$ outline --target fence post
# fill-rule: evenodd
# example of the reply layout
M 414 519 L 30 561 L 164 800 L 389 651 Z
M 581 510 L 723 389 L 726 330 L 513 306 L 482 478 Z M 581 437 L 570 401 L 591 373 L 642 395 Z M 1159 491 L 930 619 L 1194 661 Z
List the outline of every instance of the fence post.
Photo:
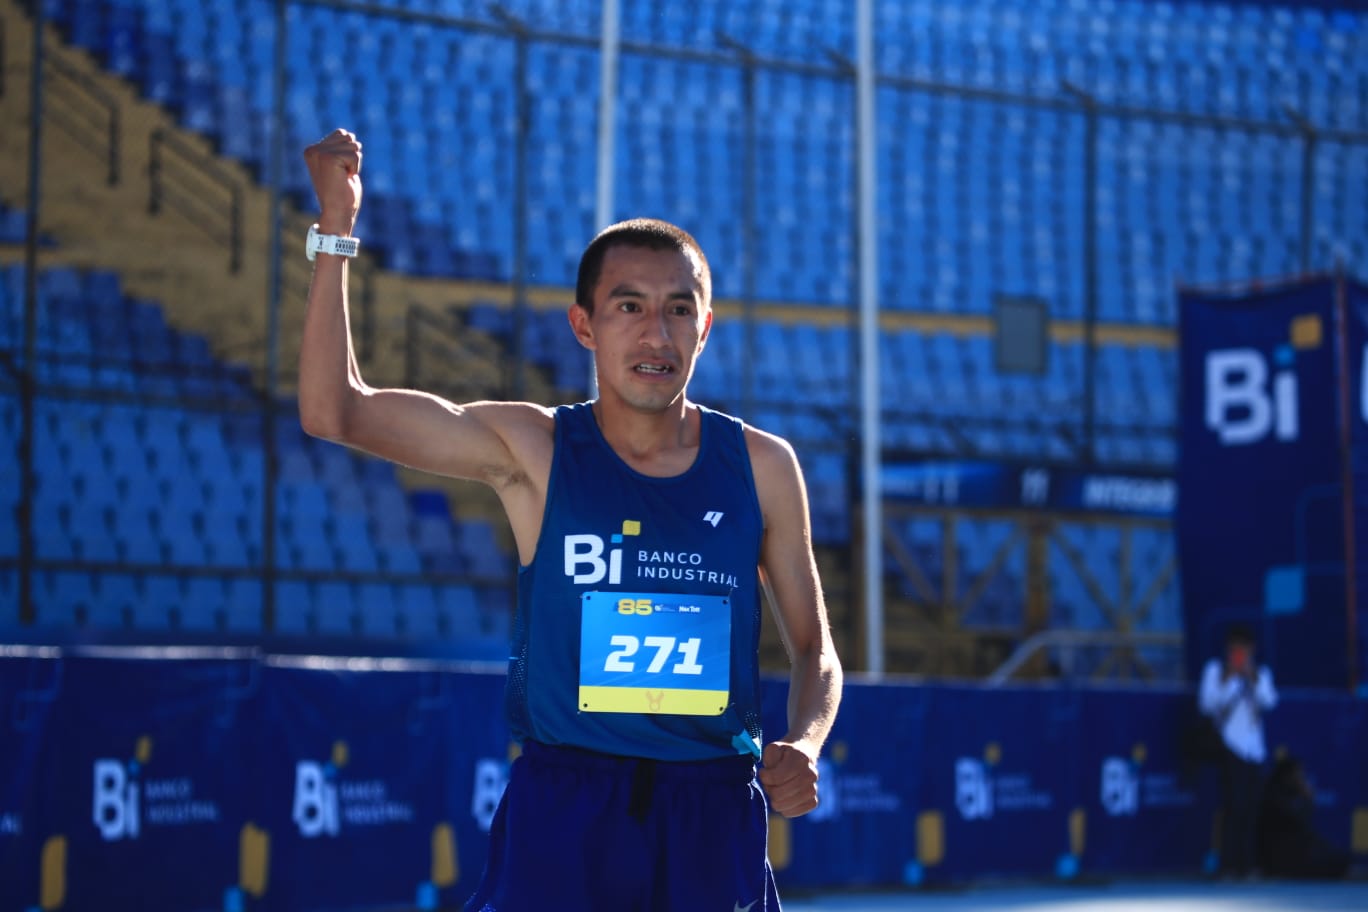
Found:
M 156 128 L 149 134 L 149 162 L 148 166 L 149 188 L 148 213 L 154 215 L 160 214 L 161 206 L 161 174 L 163 166 L 161 161 L 162 133 L 161 128 Z
M 284 161 L 286 52 L 288 36 L 287 0 L 276 0 L 272 107 L 274 119 L 269 154 L 269 176 L 270 200 L 268 210 L 269 247 L 267 253 L 267 320 L 266 387 L 262 414 L 264 457 L 263 462 L 262 535 L 262 628 L 264 632 L 274 632 L 277 615 L 275 585 L 277 578 L 277 542 L 276 535 L 278 463 L 277 402 L 280 332 L 279 327 L 282 285 L 282 191 Z
M 1082 447 L 1082 457 L 1086 465 L 1093 465 L 1096 461 L 1096 380 L 1098 297 L 1097 224 L 1097 186 L 1098 178 L 1097 155 L 1097 135 L 1098 107 L 1096 99 L 1070 83 L 1064 81 L 1063 88 L 1079 100 L 1083 108 L 1085 119 L 1084 208 L 1083 252 L 1084 268 L 1084 338 L 1083 389 L 1084 421 Z
M 418 336 L 420 330 L 418 326 L 419 316 L 418 310 L 420 305 L 414 302 L 410 302 L 405 314 L 405 348 L 404 371 L 404 384 L 407 388 L 414 389 L 418 386 L 418 359 L 419 355 Z
M 19 372 L 21 423 L 19 446 L 20 478 L 20 499 L 16 515 L 19 525 L 20 564 L 19 573 L 19 616 L 21 624 L 33 624 L 36 619 L 33 586 L 36 544 L 34 534 L 35 493 L 37 488 L 34 462 L 35 432 L 37 298 L 38 236 L 41 211 L 44 35 L 45 27 L 45 4 L 37 3 L 32 12 L 33 42 L 30 90 L 29 180 L 25 252 L 23 337 L 24 341 L 24 362 Z
M 758 182 L 756 124 L 756 57 L 752 50 L 720 31 L 717 36 L 719 44 L 733 51 L 741 62 L 743 82 L 744 116 L 743 168 L 744 182 L 742 209 L 742 247 L 741 254 L 743 295 L 742 302 L 744 351 L 753 352 L 758 349 L 755 322 L 758 250 L 755 191 Z M 747 357 L 742 363 L 741 398 L 742 415 L 748 420 L 755 421 L 754 359 Z
M 1314 185 L 1315 155 L 1320 136 L 1314 126 L 1303 116 L 1289 105 L 1284 105 L 1284 111 L 1300 132 L 1303 140 L 1300 185 L 1300 239 L 1299 268 L 1304 275 L 1312 270 L 1312 254 L 1314 215 Z
M 109 158 L 108 167 L 108 186 L 115 186 L 119 183 L 121 176 L 121 124 L 120 109 L 116 106 L 109 109 L 108 143 Z
M 528 44 L 531 38 L 527 24 L 496 3 L 490 10 L 512 37 L 515 48 L 515 112 L 513 214 L 513 267 L 511 280 L 512 318 L 509 394 L 516 400 L 526 397 L 525 363 L 527 359 L 526 335 L 528 311 L 526 298 L 528 258 L 527 178 L 528 140 L 531 127 L 532 100 L 528 90 Z
M 242 192 L 240 186 L 234 185 L 231 190 L 230 221 L 230 269 L 231 273 L 236 273 L 241 269 L 243 243 L 242 236 Z

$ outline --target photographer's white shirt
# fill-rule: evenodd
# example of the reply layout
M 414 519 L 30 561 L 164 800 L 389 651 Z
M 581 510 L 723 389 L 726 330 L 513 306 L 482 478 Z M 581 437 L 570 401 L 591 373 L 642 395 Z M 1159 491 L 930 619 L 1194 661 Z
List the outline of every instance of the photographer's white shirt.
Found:
M 1262 721 L 1262 712 L 1275 706 L 1278 701 L 1270 670 L 1265 666 L 1260 666 L 1253 685 L 1243 676 L 1235 676 L 1223 681 L 1223 661 L 1213 658 L 1205 665 L 1199 692 L 1199 708 L 1205 714 L 1213 718 L 1227 746 L 1239 757 L 1249 762 L 1262 763 L 1267 756 Z

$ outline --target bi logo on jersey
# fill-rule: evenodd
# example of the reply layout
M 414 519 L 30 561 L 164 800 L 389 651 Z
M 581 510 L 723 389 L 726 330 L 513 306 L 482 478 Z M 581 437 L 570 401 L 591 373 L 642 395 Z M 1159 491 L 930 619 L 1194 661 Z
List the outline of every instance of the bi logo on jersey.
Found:
M 624 520 L 620 532 L 612 535 L 606 543 L 602 536 L 591 534 L 571 534 L 564 536 L 564 572 L 576 585 L 589 585 L 601 582 L 606 578 L 609 585 L 621 584 L 622 547 L 607 548 L 609 544 L 621 546 L 625 537 L 641 535 L 641 523 L 637 520 Z

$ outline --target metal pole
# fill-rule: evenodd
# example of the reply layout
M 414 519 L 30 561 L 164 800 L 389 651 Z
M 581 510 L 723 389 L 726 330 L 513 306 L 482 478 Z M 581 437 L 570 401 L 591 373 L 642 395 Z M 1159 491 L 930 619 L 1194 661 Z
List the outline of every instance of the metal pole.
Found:
M 862 376 L 858 366 L 863 362 L 860 356 L 863 342 L 860 330 L 861 269 L 863 249 L 857 242 L 852 248 L 850 267 L 852 282 L 848 292 L 846 329 L 849 364 L 846 393 L 853 404 L 861 400 Z M 862 498 L 861 466 L 863 437 L 842 432 L 842 452 L 847 502 L 853 504 Z M 863 520 L 864 510 L 857 516 L 853 511 L 848 524 L 849 538 L 847 561 L 852 568 L 858 565 L 862 546 Z M 858 74 L 854 62 L 826 47 L 824 52 L 837 68 L 842 78 L 855 82 Z M 861 235 L 862 208 L 857 205 L 853 210 L 849 228 L 857 240 Z M 858 638 L 858 615 L 851 611 L 847 623 L 852 640 Z M 860 164 L 856 162 L 856 183 L 852 196 L 858 200 L 860 194 Z M 853 127 L 854 136 L 860 135 L 861 115 L 856 105 Z M 852 587 L 851 601 L 856 593 L 865 594 L 861 584 Z
M 284 165 L 284 125 L 286 62 L 288 38 L 287 11 L 288 0 L 276 0 L 276 39 L 273 81 L 273 125 L 270 154 L 269 243 L 267 285 L 267 323 L 268 327 L 265 399 L 263 407 L 263 474 L 262 625 L 265 632 L 273 631 L 275 623 L 276 536 L 278 448 L 276 426 L 279 349 L 279 313 L 281 304 L 282 184 Z
M 527 88 L 528 52 L 528 40 L 526 27 L 509 16 L 507 20 L 515 35 L 515 65 L 517 86 L 514 179 L 514 264 L 511 290 L 513 295 L 512 360 L 513 374 L 511 392 L 514 399 L 525 399 L 525 364 L 527 357 L 526 334 L 527 321 L 528 208 L 527 175 L 528 139 L 531 128 L 531 99 Z
M 1344 546 L 1347 665 L 1347 685 L 1350 693 L 1357 692 L 1359 675 L 1358 660 L 1358 623 L 1357 612 L 1358 594 L 1357 525 L 1355 521 L 1356 486 L 1352 462 L 1351 415 L 1351 397 L 1349 375 L 1347 279 L 1341 263 L 1335 274 L 1335 309 L 1337 329 L 1337 356 L 1342 367 L 1339 379 L 1339 396 L 1341 503 Z
M 857 62 L 856 85 L 858 129 L 857 136 L 859 236 L 859 255 L 862 421 L 862 464 L 867 657 L 868 671 L 877 676 L 884 672 L 882 535 L 881 450 L 879 419 L 880 391 L 876 182 L 876 147 L 877 137 L 875 67 L 873 39 L 873 0 L 858 0 L 856 10 Z
M 1084 263 L 1084 319 L 1083 406 L 1084 410 L 1083 445 L 1082 457 L 1086 465 L 1094 465 L 1096 458 L 1096 379 L 1098 300 L 1097 224 L 1097 190 L 1098 106 L 1095 98 L 1065 81 L 1063 88 L 1080 99 L 1084 110 L 1085 126 L 1084 205 L 1083 255 Z
M 36 477 L 34 473 L 35 403 L 36 387 L 37 256 L 41 187 L 41 173 L 45 4 L 39 3 L 33 6 L 33 43 L 32 52 L 28 204 L 25 247 L 24 358 L 19 372 L 21 424 L 19 441 L 20 495 L 16 518 L 19 525 L 19 616 L 21 624 L 33 624 L 37 618 L 33 597 L 33 564 L 36 556 L 33 529 Z
M 595 231 L 605 228 L 613 221 L 615 176 L 615 144 L 620 42 L 620 15 L 619 0 L 603 0 L 600 43 L 600 90 L 597 141 L 597 155 Z
M 600 42 L 600 87 L 597 146 L 595 232 L 599 231 L 611 224 L 614 218 L 615 146 L 620 44 L 620 0 L 603 0 Z M 596 373 L 591 352 L 588 384 L 589 396 L 594 399 L 598 393 Z
M 743 352 L 755 352 L 757 348 L 755 319 L 757 291 L 758 231 L 754 188 L 758 187 L 756 117 L 757 110 L 756 91 L 756 57 L 750 49 L 724 34 L 718 34 L 718 42 L 736 52 L 742 63 L 744 118 L 743 153 L 743 194 L 741 220 L 741 258 L 743 339 Z M 746 357 L 742 362 L 740 406 L 742 416 L 749 420 L 755 420 L 754 358 Z
M 1315 153 L 1319 138 L 1315 127 L 1297 111 L 1289 106 L 1284 106 L 1284 111 L 1300 131 L 1303 141 L 1300 188 L 1300 234 L 1299 269 L 1304 274 L 1311 272 L 1314 214 L 1314 185 Z
M 756 316 L 758 245 L 758 230 L 755 195 L 759 183 L 756 126 L 757 109 L 756 90 L 756 69 L 754 56 L 747 52 L 743 71 L 745 118 L 743 154 L 743 164 L 745 177 L 742 218 L 743 247 L 743 327 L 744 351 L 749 354 L 758 351 Z M 746 418 L 755 421 L 755 366 L 757 359 L 749 356 L 743 359 L 742 390 L 742 405 Z

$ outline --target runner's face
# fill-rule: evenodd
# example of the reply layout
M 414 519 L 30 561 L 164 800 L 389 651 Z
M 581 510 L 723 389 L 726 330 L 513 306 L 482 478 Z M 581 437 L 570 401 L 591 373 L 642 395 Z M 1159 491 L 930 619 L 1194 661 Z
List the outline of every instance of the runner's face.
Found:
M 680 251 L 616 245 L 606 252 L 594 297 L 594 311 L 591 317 L 578 308 L 572 308 L 572 322 L 581 341 L 595 352 L 600 394 L 616 396 L 632 407 L 645 411 L 660 411 L 677 402 L 684 392 L 696 359 L 705 343 L 712 316 L 695 260 Z

